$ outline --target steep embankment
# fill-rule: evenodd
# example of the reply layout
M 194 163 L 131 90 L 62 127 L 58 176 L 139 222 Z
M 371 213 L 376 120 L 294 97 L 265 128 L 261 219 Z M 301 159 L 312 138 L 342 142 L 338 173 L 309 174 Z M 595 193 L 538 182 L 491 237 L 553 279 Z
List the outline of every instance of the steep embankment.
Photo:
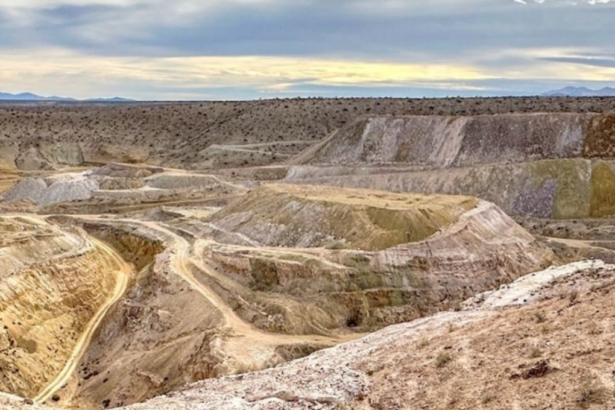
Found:
M 141 220 L 134 218 L 84 216 L 55 219 L 73 226 L 79 223 L 91 234 L 111 244 L 139 270 L 134 284 L 120 302 L 102 321 L 70 378 L 55 393 L 64 405 L 92 409 L 135 403 L 202 379 L 267 368 L 356 337 L 353 332 L 361 333 L 457 306 L 465 298 L 553 263 L 554 255 L 492 204 L 466 197 L 403 195 L 384 192 L 282 185 L 262 186 L 218 213 L 202 216 L 170 212 L 161 220 Z
M 55 385 L 63 383 L 62 375 L 69 376 L 72 367 L 78 360 L 101 319 L 119 296 L 123 294 L 129 271 L 101 244 L 91 242 L 83 232 L 75 229 L 61 230 L 38 219 L 27 217 L 1 217 L 0 222 L 0 245 L 2 249 L 0 256 L 0 320 L 2 326 L 0 333 L 0 391 L 16 393 L 26 397 L 33 397 L 41 393 L 44 398 L 50 397 L 56 389 Z
M 462 408 L 500 409 L 509 407 L 522 409 L 549 408 L 560 410 L 575 408 L 612 408 L 614 404 L 612 377 L 613 293 L 615 266 L 596 262 L 582 262 L 533 274 L 499 290 L 471 301 L 463 311 L 445 313 L 384 329 L 360 340 L 318 352 L 308 357 L 270 370 L 202 382 L 148 402 L 127 407 L 132 410 L 205 409 L 282 409 L 286 410 L 355 408 L 360 409 L 420 408 L 439 409 Z
M 479 99 L 307 99 L 231 102 L 147 104 L 88 104 L 20 105 L 0 104 L 0 169 L 14 168 L 34 170 L 112 162 L 145 162 L 185 168 L 220 168 L 264 165 L 288 160 L 314 142 L 363 115 L 470 115 L 539 112 L 608 112 L 614 110 L 610 99 L 543 98 L 485 98 Z
M 608 159 L 614 156 L 613 145 L 615 116 L 592 114 L 553 114 L 509 115 L 466 117 L 378 117 L 364 118 L 332 134 L 329 138 L 295 158 L 294 164 L 312 164 L 292 167 L 289 171 L 286 181 L 368 188 L 379 188 L 399 192 L 411 192 L 473 195 L 496 203 L 509 214 L 525 216 L 563 218 L 598 217 L 612 214 L 615 210 L 615 197 L 611 192 L 615 182 L 615 162 Z
M 0 195 L 0 202 L 7 208 L 29 208 L 38 207 L 43 214 L 63 214 L 80 213 L 89 214 L 134 211 L 167 205 L 194 204 L 209 202 L 217 204 L 223 203 L 228 199 L 243 194 L 247 189 L 240 185 L 229 183 L 214 175 L 195 174 L 177 170 L 167 171 L 157 167 L 111 163 L 94 171 L 62 172 L 52 175 L 33 176 L 22 179 Z
M 380 250 L 404 243 L 420 241 L 449 226 L 458 219 L 460 215 L 476 207 L 478 201 L 469 197 L 405 195 L 349 189 L 341 190 L 328 187 L 281 185 L 267 185 L 250 192 L 247 196 L 223 209 L 211 221 L 222 229 L 244 235 L 263 245 L 270 246 L 303 247 L 318 247 L 333 245 L 365 250 Z
M 333 134 L 329 139 L 296 158 L 294 162 L 300 163 L 329 165 L 400 164 L 433 168 L 465 167 L 479 164 L 521 162 L 544 159 L 570 158 L 593 153 L 599 141 L 610 136 L 610 128 L 603 125 L 612 119 L 608 116 L 585 114 L 509 114 L 507 115 L 464 117 L 416 116 L 399 117 L 387 116 L 363 118 Z M 601 154 L 608 155 L 608 151 Z
M 334 347 L 272 369 L 197 383 L 145 403 L 119 408 L 126 410 L 210 409 L 235 410 L 262 408 L 288 410 L 353 408 L 357 409 L 422 408 L 437 409 L 464 408 L 499 409 L 509 407 L 522 409 L 551 408 L 555 410 L 580 409 L 609 409 L 615 405 L 612 380 L 613 334 L 615 266 L 596 261 L 586 261 L 538 272 L 523 278 L 512 284 L 469 300 L 461 311 L 444 313 L 387 328 L 359 340 Z M 0 403 L 8 410 L 44 410 L 41 406 L 29 405 L 14 397 L 0 395 Z
M 520 291 L 514 285 L 509 291 L 516 296 L 529 299 L 526 307 L 495 311 L 491 310 L 492 298 L 488 296 L 479 310 L 446 314 L 386 329 L 363 340 L 318 353 L 306 359 L 278 369 L 252 375 L 241 380 L 226 379 L 195 386 L 170 398 L 163 398 L 135 408 L 153 409 L 197 402 L 222 409 L 234 402 L 239 409 L 278 404 L 285 409 L 306 409 L 317 404 L 325 408 L 354 407 L 361 408 L 366 403 L 375 408 L 416 407 L 443 409 L 451 407 L 497 409 L 508 406 L 527 408 L 550 406 L 557 409 L 582 408 L 608 408 L 613 405 L 613 397 L 609 361 L 612 317 L 608 314 L 614 309 L 609 295 L 612 289 L 613 267 L 587 264 L 567 268 L 559 280 L 537 286 L 530 286 Z M 579 288 L 576 299 L 558 296 Z M 543 274 L 549 278 L 560 276 L 558 271 L 548 271 Z M 533 293 L 546 297 L 547 301 L 539 302 Z M 578 320 L 592 316 L 592 321 Z
M 98 240 L 91 238 L 92 241 L 96 247 L 115 263 L 118 268 L 116 282 L 114 287 L 107 298 L 101 306 L 99 306 L 94 315 L 87 324 L 81 334 L 74 346 L 71 354 L 59 374 L 38 393 L 34 398 L 35 402 L 43 403 L 50 399 L 58 402 L 61 398 L 56 392 L 68 383 L 86 351 L 89 347 L 92 340 L 106 316 L 125 294 L 128 288 L 128 284 L 133 277 L 132 267 L 125 262 L 110 246 Z
M 191 245 L 187 240 L 161 225 L 152 222 L 127 219 L 107 220 L 94 217 L 81 217 L 77 219 L 57 218 L 70 224 L 81 223 L 88 231 L 110 243 L 140 270 L 135 283 L 118 307 L 105 318 L 79 364 L 73 378 L 57 393 L 65 405 L 87 409 L 96 409 L 138 402 L 172 390 L 188 383 L 208 378 L 270 367 L 307 354 L 315 350 L 349 340 L 353 336 L 283 335 L 261 331 L 235 314 L 233 307 L 205 282 L 201 282 L 202 269 L 208 269 L 192 258 Z
M 543 268 L 554 262 L 554 255 L 494 205 L 467 197 L 425 196 L 339 188 L 283 185 L 265 185 L 203 221 L 185 227 L 199 236 L 211 236 L 224 244 L 212 243 L 205 247 L 205 255 L 230 277 L 254 292 L 271 292 L 302 303 L 305 312 L 314 312 L 312 321 L 325 328 L 349 326 L 367 330 L 389 324 L 413 319 L 456 304 L 475 293 L 514 279 L 526 273 Z M 276 326 L 280 330 L 294 328 L 293 306 L 279 303 L 275 322 L 258 322 L 260 326 Z
M 24 178 L 0 196 L 3 201 L 11 202 L 30 201 L 37 205 L 50 205 L 58 203 L 76 201 L 88 199 L 92 196 L 94 191 L 100 189 L 100 184 L 98 180 L 91 178 L 89 172 L 83 173 L 68 173 L 45 177 Z

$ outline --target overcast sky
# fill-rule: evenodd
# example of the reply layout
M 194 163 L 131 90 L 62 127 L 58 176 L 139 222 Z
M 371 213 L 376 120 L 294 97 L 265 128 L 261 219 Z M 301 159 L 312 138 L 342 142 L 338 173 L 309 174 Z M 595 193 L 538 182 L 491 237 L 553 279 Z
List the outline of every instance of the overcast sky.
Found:
M 515 95 L 534 94 L 568 85 L 582 85 L 594 88 L 615 84 L 615 0 L 0 0 L 0 91 L 15 92 L 29 91 L 44 95 L 70 96 L 79 98 L 120 96 L 141 99 L 245 99 L 302 96 L 434 96 Z

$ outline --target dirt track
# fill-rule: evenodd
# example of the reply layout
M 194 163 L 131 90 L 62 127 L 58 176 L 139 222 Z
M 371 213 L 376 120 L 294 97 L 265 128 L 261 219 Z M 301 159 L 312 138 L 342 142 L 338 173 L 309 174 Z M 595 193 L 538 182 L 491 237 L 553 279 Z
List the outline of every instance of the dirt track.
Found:
M 12 187 L 14 183 L 16 183 L 19 179 L 20 178 L 16 175 L 11 173 L 4 174 L 1 170 L 0 173 L 0 194 Z
M 98 311 L 79 338 L 72 354 L 62 370 L 51 383 L 48 384 L 33 400 L 38 403 L 43 403 L 50 399 L 62 386 L 66 384 L 73 374 L 81 358 L 87 349 L 91 341 L 94 334 L 110 309 L 120 300 L 125 293 L 128 287 L 129 279 L 134 276 L 133 268 L 128 264 L 118 255 L 116 251 L 106 244 L 94 238 L 90 238 L 97 248 L 108 256 L 110 262 L 114 263 L 118 268 L 118 278 L 113 293 L 104 305 Z M 26 219 L 31 219 L 36 220 L 36 218 L 26 217 Z
M 239 352 L 246 347 L 246 338 L 264 345 L 268 345 L 272 347 L 278 346 L 282 343 L 289 344 L 316 344 L 330 346 L 357 339 L 364 335 L 354 333 L 336 336 L 308 335 L 283 335 L 262 331 L 241 319 L 227 303 L 215 292 L 197 280 L 191 270 L 191 265 L 211 277 L 219 276 L 209 269 L 204 261 L 199 261 L 192 246 L 187 240 L 167 229 L 161 224 L 155 222 L 132 219 L 120 219 L 113 221 L 123 225 L 141 226 L 153 233 L 162 241 L 175 250 L 172 259 L 173 270 L 178 274 L 195 290 L 220 311 L 224 318 L 232 336 L 229 343 L 236 346 L 235 352 Z M 79 216 L 81 220 L 100 221 L 99 217 L 91 216 Z

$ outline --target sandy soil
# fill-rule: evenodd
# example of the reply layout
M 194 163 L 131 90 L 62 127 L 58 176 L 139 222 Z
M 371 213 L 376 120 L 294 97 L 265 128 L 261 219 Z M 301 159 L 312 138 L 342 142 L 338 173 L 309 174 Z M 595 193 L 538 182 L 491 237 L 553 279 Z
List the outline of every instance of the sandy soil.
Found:
M 54 380 L 48 384 L 45 388 L 32 399 L 39 403 L 43 403 L 50 399 L 56 391 L 66 384 L 79 363 L 86 349 L 88 348 L 94 334 L 109 311 L 123 296 L 127 291 L 129 279 L 135 276 L 133 268 L 122 259 L 113 248 L 102 242 L 92 238 L 96 247 L 108 255 L 116 263 L 118 276 L 115 287 L 109 298 L 99 309 L 84 329 L 64 367 Z
M 19 180 L 19 178 L 16 174 L 10 173 L 4 173 L 0 170 L 0 194 L 9 189 Z
M 176 409 L 202 410 L 207 408 L 228 409 L 396 409 L 417 408 L 442 409 L 499 408 L 607 409 L 613 407 L 612 359 L 612 300 L 615 266 L 589 261 L 540 272 L 471 301 L 467 310 L 445 313 L 388 328 L 359 340 L 318 352 L 309 357 L 270 370 L 198 383 L 174 393 L 128 408 L 141 410 Z M 14 400 L 11 405 L 19 409 L 19 402 Z
M 615 211 L 615 161 L 610 161 L 613 99 L 496 98 L 428 100 L 388 99 L 310 99 L 245 102 L 97 105 L 79 104 L 23 105 L 0 104 L 4 134 L 0 141 L 0 172 L 0 382 L 3 390 L 29 399 L 0 394 L 0 408 L 40 410 L 42 405 L 76 410 L 118 408 L 145 410 L 264 409 L 531 409 L 612 408 L 614 395 L 612 333 L 614 266 L 590 258 L 615 262 L 615 231 L 609 218 Z
M 471 115 L 505 113 L 566 112 L 580 113 L 593 112 L 613 112 L 612 100 L 607 98 L 511 98 L 453 99 L 316 99 L 270 100 L 246 102 L 175 103 L 163 104 L 64 104 L 42 105 L 4 103 L 0 105 L 0 118 L 6 137 L 0 140 L 0 164 L 8 164 L 23 169 L 41 169 L 116 161 L 123 162 L 146 162 L 186 168 L 222 168 L 263 165 L 279 162 L 301 152 L 307 144 L 323 139 L 333 131 L 361 116 L 369 115 Z

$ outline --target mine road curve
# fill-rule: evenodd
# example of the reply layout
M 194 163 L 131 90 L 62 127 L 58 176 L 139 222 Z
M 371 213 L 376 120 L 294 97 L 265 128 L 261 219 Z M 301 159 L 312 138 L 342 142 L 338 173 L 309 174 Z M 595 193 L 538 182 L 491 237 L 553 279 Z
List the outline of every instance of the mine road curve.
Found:
M 210 277 L 217 277 L 204 263 L 195 263 L 190 254 L 192 247 L 187 240 L 154 222 L 131 219 L 111 220 L 103 220 L 96 216 L 77 216 L 78 219 L 107 223 L 119 222 L 123 224 L 140 225 L 158 234 L 164 242 L 171 245 L 175 251 L 172 261 L 173 268 L 191 287 L 199 293 L 220 311 L 234 336 L 243 338 L 267 345 L 294 344 L 316 344 L 332 346 L 360 338 L 364 334 L 350 334 L 335 336 L 311 335 L 292 335 L 272 333 L 261 330 L 240 318 L 228 304 L 215 292 L 199 282 L 192 273 L 190 265 L 194 266 Z M 108 256 L 117 267 L 118 276 L 113 293 L 90 321 L 78 340 L 71 355 L 60 373 L 39 393 L 32 400 L 41 404 L 48 400 L 69 381 L 76 369 L 82 357 L 88 348 L 95 333 L 109 311 L 126 293 L 130 277 L 134 276 L 133 268 L 110 246 L 90 236 L 94 245 Z M 45 220 L 45 217 L 20 214 L 14 216 L 40 223 Z M 246 340 L 240 343 L 250 343 Z
M 292 335 L 266 332 L 245 321 L 237 315 L 235 311 L 214 291 L 200 282 L 192 273 L 190 265 L 194 266 L 210 277 L 216 278 L 216 274 L 210 271 L 204 263 L 195 263 L 190 254 L 193 246 L 184 238 L 167 229 L 156 222 L 125 218 L 113 220 L 105 220 L 95 216 L 75 216 L 79 219 L 100 222 L 107 224 L 112 223 L 119 223 L 123 225 L 139 225 L 156 234 L 160 240 L 175 250 L 171 263 L 175 272 L 179 275 L 195 290 L 220 311 L 234 335 L 250 339 L 260 343 L 272 345 L 289 344 L 317 344 L 331 346 L 361 338 L 366 335 L 356 333 L 332 336 L 314 335 Z
M 94 238 L 90 237 L 95 246 L 107 255 L 117 267 L 117 272 L 118 276 L 114 290 L 112 294 L 90 321 L 78 340 L 74 348 L 72 353 L 61 372 L 37 395 L 32 399 L 40 405 L 49 399 L 68 382 L 88 347 L 94 334 L 111 308 L 121 299 L 127 290 L 129 279 L 134 274 L 132 266 L 125 262 L 119 254 L 112 248 L 106 244 Z

